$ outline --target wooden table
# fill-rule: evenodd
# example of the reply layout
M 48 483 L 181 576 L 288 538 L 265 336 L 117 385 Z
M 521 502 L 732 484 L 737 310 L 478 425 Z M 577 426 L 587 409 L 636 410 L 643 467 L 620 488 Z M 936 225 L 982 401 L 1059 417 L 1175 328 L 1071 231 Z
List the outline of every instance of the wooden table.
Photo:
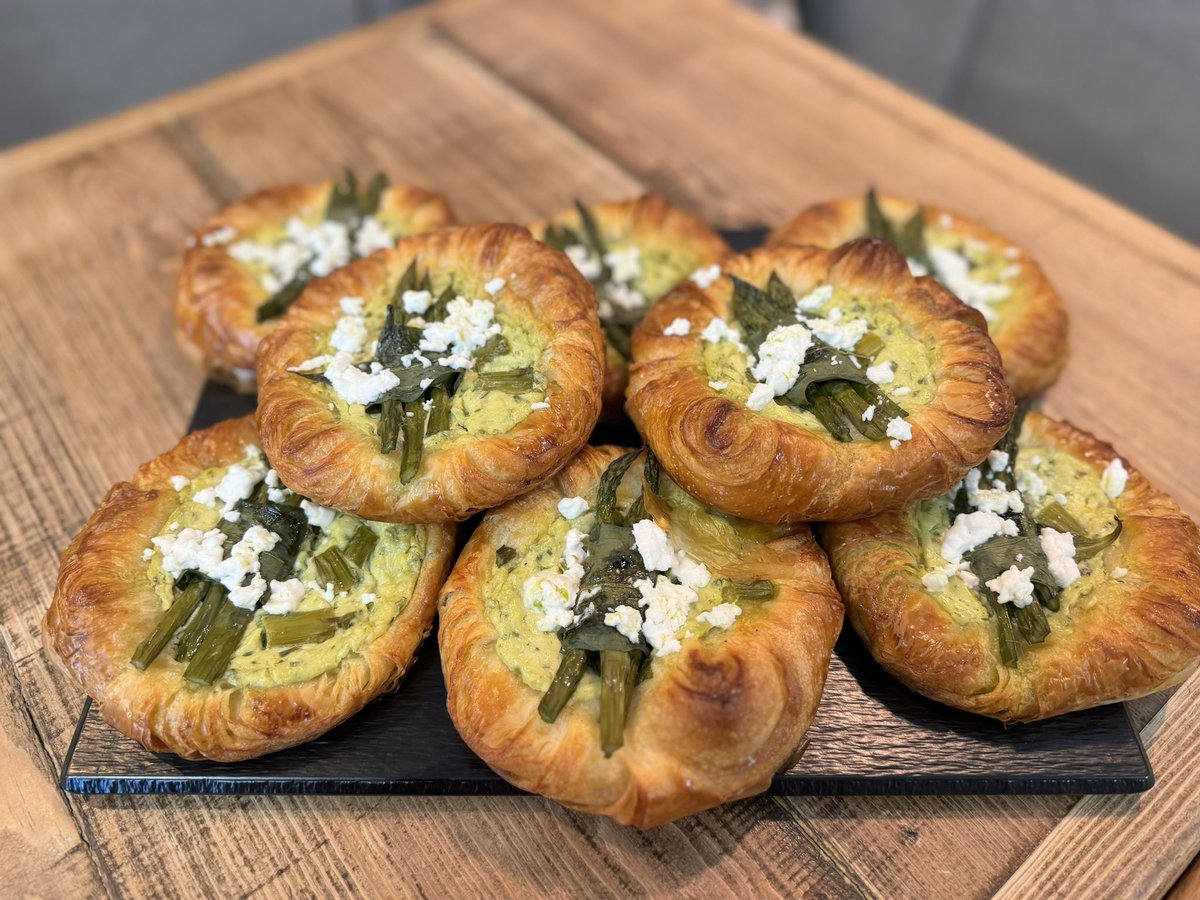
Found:
M 0 441 L 6 463 L 1 467 L 0 664 L 0 869 L 6 889 L 60 895 L 454 893 L 528 895 L 532 893 L 888 896 L 1182 896 L 1200 888 L 1200 680 L 1194 678 L 1155 716 L 1162 697 L 1139 704 L 1159 785 L 1138 797 L 758 798 L 641 834 L 531 798 L 80 798 L 61 795 L 54 782 L 83 698 L 77 688 L 52 669 L 40 646 L 39 620 L 54 585 L 57 556 L 110 484 L 174 443 L 189 417 L 202 377 L 173 348 L 171 298 L 185 232 L 232 198 L 261 185 L 327 177 L 345 163 L 445 190 L 463 220 L 527 220 L 559 210 L 575 196 L 618 199 L 649 187 L 724 227 L 777 222 L 810 202 L 880 186 L 973 213 L 1036 251 L 1072 311 L 1073 360 L 1045 407 L 1111 439 L 1194 516 L 1200 512 L 1200 462 L 1194 444 L 1200 408 L 1200 251 L 808 41 L 779 31 L 724 3 L 683 0 L 601 0 L 594 2 L 463 0 L 418 10 L 125 113 L 0 154 Z

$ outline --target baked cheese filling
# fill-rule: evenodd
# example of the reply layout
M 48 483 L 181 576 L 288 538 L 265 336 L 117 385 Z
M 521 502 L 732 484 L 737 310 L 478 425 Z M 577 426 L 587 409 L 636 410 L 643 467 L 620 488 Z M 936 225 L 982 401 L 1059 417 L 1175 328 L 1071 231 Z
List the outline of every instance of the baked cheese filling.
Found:
M 763 288 L 734 277 L 731 320 L 713 318 L 701 331 L 705 372 L 710 387 L 761 415 L 814 431 L 825 431 L 837 441 L 887 440 L 894 449 L 913 437 L 907 410 L 929 402 L 935 393 L 934 365 L 936 349 L 913 336 L 888 299 L 855 294 L 827 283 L 809 284 L 794 292 L 774 271 Z M 691 332 L 692 322 L 682 318 L 671 323 L 663 334 Z
M 774 598 L 777 586 L 768 581 L 740 582 L 714 576 L 705 564 L 680 547 L 647 510 L 648 505 L 696 517 L 713 518 L 656 468 L 653 457 L 647 458 L 645 479 L 654 495 L 648 500 L 626 474 L 641 451 L 633 451 L 610 463 L 591 496 L 563 497 L 554 507 L 514 524 L 497 550 L 481 590 L 486 615 L 497 633 L 496 649 L 501 661 L 529 687 L 544 694 L 539 713 L 552 722 L 569 701 L 600 702 L 601 740 L 607 754 L 619 747 L 630 696 L 643 672 L 652 673 L 681 650 L 683 641 L 730 629 L 744 615 L 753 615 L 753 603 Z
M 577 201 L 580 223 L 578 230 L 559 223 L 548 224 L 543 240 L 545 244 L 565 253 L 577 270 L 594 286 L 598 305 L 598 311 L 608 344 L 626 360 L 631 358 L 631 334 L 650 306 L 688 278 L 692 271 L 685 256 L 665 250 L 640 244 L 628 236 L 605 234 L 600 228 L 591 209 Z
M 143 553 L 151 586 L 162 602 L 163 618 L 136 650 L 132 663 L 143 669 L 165 651 L 185 666 L 185 679 L 200 686 L 221 682 L 236 687 L 269 687 L 307 681 L 333 669 L 383 634 L 411 600 L 424 561 L 426 532 L 418 526 L 366 522 L 310 502 L 282 486 L 257 446 L 247 445 L 245 459 L 226 467 L 210 469 L 190 480 L 180 475 L 172 479 L 179 505 Z
M 301 210 L 282 223 L 273 223 L 243 235 L 227 226 L 211 230 L 199 238 L 203 246 L 225 246 L 230 256 L 255 278 L 268 298 L 257 309 L 256 320 L 262 322 L 281 316 L 298 297 L 309 279 L 325 276 L 355 259 L 364 258 L 379 249 L 393 246 L 404 230 L 399 222 L 379 211 L 380 203 L 388 184 L 384 174 L 377 174 L 361 191 L 353 172 L 347 172 L 345 180 L 334 187 L 324 210 Z
M 317 354 L 289 371 L 325 386 L 328 406 L 335 419 L 375 436 L 382 454 L 400 453 L 402 482 L 414 478 L 425 453 L 435 453 L 463 440 L 508 432 L 535 410 L 547 408 L 548 383 L 538 364 L 552 336 L 544 325 L 526 315 L 498 309 L 495 300 L 506 288 L 507 280 L 498 276 L 484 283 L 470 271 L 421 271 L 415 259 L 395 285 L 384 285 L 368 296 L 340 298 L 341 314 L 332 331 L 320 339 Z
M 1013 429 L 989 457 L 946 496 L 916 503 L 908 514 L 922 550 L 922 582 L 925 588 L 958 624 L 993 620 L 999 634 L 1002 659 L 1009 665 L 1016 665 L 1023 647 L 1044 642 L 1053 626 L 1069 627 L 1073 616 L 1090 608 L 1098 586 L 1127 576 L 1116 551 L 1110 551 L 1122 529 L 1113 501 L 1124 491 L 1127 471 L 1117 458 L 1099 476 L 1089 463 L 1059 449 L 1017 445 L 1020 415 Z
M 916 276 L 930 275 L 966 304 L 980 311 L 992 326 L 996 325 L 1008 310 L 1006 302 L 1011 299 L 1022 272 L 1021 251 L 1016 247 L 997 248 L 992 243 L 965 235 L 948 213 L 942 213 L 933 221 L 926 221 L 925 211 L 920 207 L 908 220 L 901 222 L 889 220 L 880 207 L 872 190 L 864 201 L 868 235 L 890 241 L 906 256 L 910 270 Z

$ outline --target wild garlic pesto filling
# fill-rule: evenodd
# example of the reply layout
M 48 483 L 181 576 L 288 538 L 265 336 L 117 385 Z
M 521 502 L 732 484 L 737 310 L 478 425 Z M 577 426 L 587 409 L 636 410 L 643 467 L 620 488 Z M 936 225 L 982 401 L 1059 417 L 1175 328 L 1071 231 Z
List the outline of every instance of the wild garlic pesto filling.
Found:
M 581 624 L 593 611 L 588 601 L 605 602 L 600 591 L 588 586 L 586 570 L 598 562 L 594 555 L 605 547 L 592 536 L 598 531 L 596 520 L 597 489 L 584 497 L 562 497 L 557 505 L 541 510 L 516 526 L 497 550 L 481 591 L 485 612 L 497 633 L 497 652 L 502 662 L 529 687 L 543 693 L 549 689 L 564 656 L 564 631 Z M 629 478 L 617 493 L 616 511 L 630 525 L 621 545 L 636 553 L 632 558 L 642 569 L 630 584 L 625 603 L 610 604 L 599 621 L 634 645 L 641 645 L 647 653 L 651 672 L 681 650 L 683 641 L 732 627 L 739 617 L 753 612 L 727 591 L 728 581 L 712 574 L 704 564 L 676 545 L 670 533 L 635 508 L 637 498 Z M 590 668 L 579 681 L 574 696 L 585 701 L 599 697 L 600 677 Z M 678 503 L 679 489 L 668 493 Z
M 1069 623 L 1072 615 L 1091 607 L 1097 586 L 1128 574 L 1111 548 L 1120 531 L 1114 501 L 1125 485 L 1114 473 L 1125 469 L 1118 459 L 1102 476 L 1089 463 L 1063 451 L 1041 446 L 1020 446 L 1014 463 L 1005 450 L 997 449 L 954 490 L 941 497 L 918 502 L 907 512 L 921 548 L 921 579 L 926 590 L 958 624 L 996 619 L 998 609 L 1006 615 L 1042 608 L 1051 628 L 1055 622 Z M 1041 600 L 1053 593 L 1051 605 Z
M 267 687 L 303 682 L 327 672 L 383 634 L 410 601 L 423 564 L 427 534 L 418 526 L 364 522 L 291 495 L 265 463 L 257 446 L 247 446 L 245 459 L 231 465 L 209 469 L 190 480 L 177 475 L 170 486 L 177 491 L 178 506 L 144 552 L 149 580 L 162 604 L 165 622 L 186 598 L 188 584 L 213 592 L 193 614 L 177 622 L 155 654 L 171 654 L 188 665 L 188 680 L 204 684 L 219 680 L 237 687 Z M 210 599 L 235 614 L 241 631 L 232 633 L 224 661 L 207 680 L 196 680 L 189 663 L 206 653 L 202 643 L 186 658 L 181 658 L 191 627 L 199 629 Z M 274 577 L 266 577 L 265 555 L 288 542 L 287 536 L 259 523 L 273 520 L 275 507 L 289 510 L 294 520 L 280 525 L 304 524 L 298 551 Z M 345 584 L 328 581 L 326 564 L 335 555 L 347 566 Z M 249 525 L 239 539 L 240 525 Z
M 854 370 L 903 410 L 930 403 L 936 390 L 934 373 L 937 357 L 937 346 L 914 336 L 888 299 L 860 296 L 828 284 L 817 284 L 794 292 L 796 313 L 770 332 L 756 355 L 747 347 L 735 315 L 710 322 L 701 332 L 705 377 L 714 390 L 768 418 L 815 431 L 825 431 L 825 426 L 813 411 L 782 399 L 795 384 L 805 365 L 813 360 L 819 342 L 834 350 L 833 361 L 852 366 Z M 898 443 L 912 438 L 906 423 L 897 423 L 887 437 Z M 858 415 L 872 417 L 876 412 L 885 431 L 891 423 L 881 409 L 870 404 Z M 869 358 L 853 352 L 866 338 L 876 348 Z M 852 439 L 863 439 L 862 433 L 854 433 Z
M 320 383 L 321 395 L 337 420 L 361 431 L 365 439 L 378 441 L 381 453 L 400 453 L 406 482 L 416 473 L 423 452 L 436 452 L 462 440 L 507 432 L 536 410 L 546 408 L 549 386 L 540 364 L 552 337 L 547 327 L 514 306 L 497 304 L 508 284 L 504 277 L 484 279 L 474 272 L 451 267 L 419 274 L 416 260 L 396 283 L 383 285 L 365 297 L 342 297 L 335 327 L 319 338 L 315 355 L 289 371 Z

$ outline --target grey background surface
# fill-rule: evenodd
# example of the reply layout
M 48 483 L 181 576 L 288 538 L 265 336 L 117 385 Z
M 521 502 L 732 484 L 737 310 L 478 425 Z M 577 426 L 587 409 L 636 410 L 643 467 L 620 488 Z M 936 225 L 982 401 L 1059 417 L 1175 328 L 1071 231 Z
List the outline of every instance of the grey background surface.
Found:
M 1200 236 L 1200 0 L 801 0 L 802 21 L 809 34 L 1193 240 Z M 0 146 L 21 142 L 209 78 L 414 4 L 410 0 L 13 0 L 0 0 Z M 791 0 L 744 0 L 780 23 L 795 19 Z

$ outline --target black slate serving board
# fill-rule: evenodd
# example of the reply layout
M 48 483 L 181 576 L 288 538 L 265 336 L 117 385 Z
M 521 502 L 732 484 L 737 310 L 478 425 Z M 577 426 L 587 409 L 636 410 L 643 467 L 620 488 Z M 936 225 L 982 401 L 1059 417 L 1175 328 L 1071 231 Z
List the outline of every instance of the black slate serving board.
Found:
M 1137 731 L 1123 704 L 1096 708 L 1044 722 L 1011 728 L 937 704 L 907 690 L 876 665 L 848 627 L 836 646 L 822 703 L 799 762 L 775 778 L 769 793 L 788 795 L 872 794 L 879 795 L 954 794 L 1130 793 L 1148 790 L 1155 781 Z M 88 794 L 192 793 L 197 794 L 510 794 L 519 792 L 492 772 L 459 738 L 448 716 L 436 639 L 428 639 L 399 690 L 374 702 L 348 722 L 309 744 L 256 760 L 231 764 L 184 761 L 171 754 L 153 754 L 108 726 L 90 700 L 86 702 L 62 768 L 61 783 L 64 790 Z M 252 412 L 255 401 L 210 382 L 201 394 L 191 430 Z M 640 444 L 628 423 L 624 429 L 598 429 L 593 442 Z M 763 231 L 725 232 L 726 239 L 739 251 L 762 241 Z

